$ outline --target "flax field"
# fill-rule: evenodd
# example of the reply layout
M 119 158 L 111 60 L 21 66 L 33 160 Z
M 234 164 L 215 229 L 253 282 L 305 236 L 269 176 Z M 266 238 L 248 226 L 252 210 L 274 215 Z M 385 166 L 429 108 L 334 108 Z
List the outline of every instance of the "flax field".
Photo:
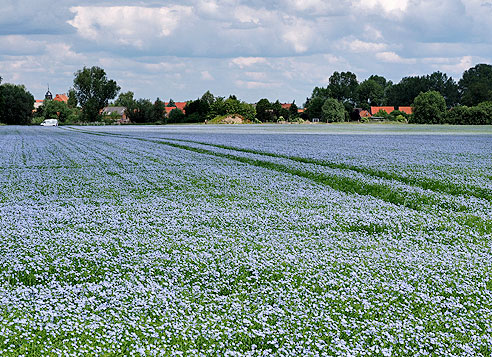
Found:
M 189 126 L 63 127 L 0 127 L 0 356 L 492 356 L 492 128 L 360 125 L 264 125 L 218 126 Z

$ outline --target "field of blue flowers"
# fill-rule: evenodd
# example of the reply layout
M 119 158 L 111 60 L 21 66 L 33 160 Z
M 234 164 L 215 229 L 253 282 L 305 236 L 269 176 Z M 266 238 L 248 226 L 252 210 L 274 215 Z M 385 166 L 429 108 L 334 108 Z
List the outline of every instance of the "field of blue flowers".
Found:
M 57 127 L 0 127 L 0 356 L 119 356 L 204 355 L 245 356 L 290 355 L 323 356 L 492 356 L 492 132 L 488 129 L 465 132 L 453 129 L 376 126 L 236 126 L 201 126 Z

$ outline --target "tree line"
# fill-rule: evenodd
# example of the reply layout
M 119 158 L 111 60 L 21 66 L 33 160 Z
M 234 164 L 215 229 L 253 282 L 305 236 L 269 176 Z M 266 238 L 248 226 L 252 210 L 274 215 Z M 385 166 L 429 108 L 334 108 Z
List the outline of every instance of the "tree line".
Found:
M 319 118 L 327 122 L 336 122 L 356 120 L 361 120 L 354 108 L 368 110 L 373 106 L 413 106 L 415 115 L 410 115 L 397 111 L 390 114 L 383 112 L 376 114 L 391 120 L 403 119 L 410 122 L 417 123 L 483 124 L 492 124 L 492 112 L 487 109 L 491 107 L 492 97 L 492 66 L 487 64 L 479 64 L 465 71 L 458 82 L 444 73 L 438 71 L 428 75 L 406 77 L 396 84 L 379 75 L 373 75 L 359 83 L 355 74 L 351 72 L 334 72 L 326 87 L 315 87 L 311 96 L 307 98 L 305 104 L 306 114 L 309 119 Z M 422 105 L 434 107 L 422 109 Z
M 304 104 L 305 111 L 300 114 L 295 101 L 288 105 L 282 105 L 279 101 L 271 102 L 265 98 L 261 99 L 254 105 L 245 102 L 232 95 L 227 98 L 214 96 L 209 90 L 199 98 L 187 101 L 183 111 L 176 108 L 167 114 L 166 104 L 158 98 L 153 102 L 145 98 L 136 99 L 133 92 L 129 91 L 119 94 L 121 89 L 115 80 L 109 79 L 101 67 L 85 67 L 75 73 L 73 84 L 68 93 L 68 102 L 46 100 L 37 110 L 33 111 L 34 98 L 23 85 L 3 84 L 0 76 L 0 122 L 7 124 L 37 124 L 46 118 L 58 118 L 62 124 L 67 123 L 106 121 L 111 124 L 115 118 L 103 116 L 102 109 L 116 99 L 111 105 L 125 107 L 127 117 L 134 123 L 195 123 L 209 121 L 228 115 L 238 115 L 248 122 L 271 122 L 308 120 L 319 119 L 326 122 L 337 122 L 361 120 L 357 108 L 369 110 L 371 106 L 413 106 L 414 115 L 396 111 L 390 114 L 383 112 L 376 114 L 390 120 L 407 121 L 413 123 L 492 124 L 492 66 L 488 64 L 479 64 L 464 72 L 461 79 L 457 81 L 443 73 L 438 71 L 428 75 L 406 77 L 396 84 L 380 75 L 373 75 L 360 83 L 353 72 L 334 72 L 330 78 L 326 87 L 315 87 Z M 167 106 L 173 107 L 174 103 L 171 98 Z

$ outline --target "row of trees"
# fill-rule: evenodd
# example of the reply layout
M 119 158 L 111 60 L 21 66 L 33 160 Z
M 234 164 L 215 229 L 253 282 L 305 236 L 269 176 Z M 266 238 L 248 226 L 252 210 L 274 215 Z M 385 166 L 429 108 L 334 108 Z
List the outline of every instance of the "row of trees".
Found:
M 368 110 L 372 106 L 409 106 L 413 104 L 416 97 L 421 93 L 433 91 L 437 92 L 444 98 L 446 107 L 450 108 L 462 105 L 473 107 L 483 102 L 492 100 L 492 66 L 487 64 L 480 64 L 462 73 L 462 77 L 457 83 L 452 77 L 448 77 L 445 73 L 435 72 L 429 75 L 404 77 L 399 83 L 395 84 L 381 76 L 373 75 L 359 83 L 355 74 L 351 72 L 334 72 L 330 78 L 327 87 L 314 87 L 311 97 L 307 98 L 305 105 L 306 113 L 310 119 L 317 118 L 326 118 L 323 107 L 327 99 L 335 99 L 343 105 L 346 111 L 344 120 L 351 120 L 351 114 L 356 107 Z
M 488 122 L 482 113 L 489 109 L 488 101 L 492 101 L 492 65 L 480 64 L 462 73 L 462 78 L 457 82 L 452 78 L 441 72 L 435 72 L 429 75 L 405 77 L 396 85 L 381 76 L 373 75 L 359 83 L 355 74 L 350 72 L 334 72 L 330 78 L 327 87 L 315 87 L 310 98 L 306 99 L 304 118 L 309 119 L 319 118 L 327 122 L 358 120 L 359 116 L 354 114 L 354 107 L 367 109 L 371 106 L 389 105 L 394 106 L 419 106 L 421 93 L 432 93 L 426 97 L 431 98 L 437 93 L 444 101 L 444 111 L 439 98 L 439 111 L 446 113 L 430 119 L 426 116 L 420 116 L 416 107 L 415 118 L 404 118 L 414 122 L 446 122 L 458 124 Z M 133 92 L 121 93 L 114 105 L 126 107 L 129 119 L 136 123 L 192 123 L 210 120 L 220 116 L 237 114 L 252 122 L 295 121 L 299 118 L 298 109 L 294 102 L 287 109 L 278 101 L 272 103 L 267 99 L 261 99 L 255 106 L 239 100 L 232 95 L 228 98 L 215 96 L 208 91 L 200 98 L 187 102 L 184 113 L 176 108 L 166 116 L 165 103 L 158 98 L 154 103 L 147 99 L 135 99 Z M 101 120 L 101 111 L 119 92 L 120 88 L 116 82 L 108 78 L 104 70 L 98 67 L 84 68 L 76 72 L 68 103 L 47 101 L 34 113 L 36 122 L 45 118 L 58 117 L 62 123 L 91 122 Z M 8 124 L 28 124 L 32 121 L 34 97 L 22 85 L 2 84 L 0 76 L 0 122 Z M 404 113 L 398 113 L 394 117 L 405 117 Z
M 153 104 L 149 99 L 134 99 L 134 92 L 130 92 L 121 93 L 113 105 L 125 107 L 127 116 L 133 123 L 197 123 L 212 120 L 217 117 L 236 114 L 251 122 L 255 121 L 256 115 L 255 106 L 239 100 L 233 95 L 226 99 L 223 97 L 215 97 L 209 90 L 200 98 L 193 100 L 187 102 L 184 108 L 184 112 L 178 108 L 174 109 L 166 117 L 166 106 L 158 97 Z M 175 107 L 174 101 L 171 98 L 167 107 Z
M 492 124 L 492 101 L 485 101 L 473 106 L 462 105 L 448 109 L 445 99 L 438 91 L 429 91 L 424 93 L 420 93 L 415 99 L 413 105 L 414 113 L 410 120 L 411 123 L 426 124 L 444 124 L 467 125 L 488 125 Z

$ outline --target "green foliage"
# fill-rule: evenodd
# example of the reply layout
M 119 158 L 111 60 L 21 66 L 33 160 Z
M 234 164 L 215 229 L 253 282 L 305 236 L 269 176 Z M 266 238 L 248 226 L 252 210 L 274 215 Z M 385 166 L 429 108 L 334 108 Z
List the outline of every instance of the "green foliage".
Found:
M 60 124 L 65 124 L 68 120 L 73 111 L 68 105 L 68 104 L 62 101 L 45 100 L 42 106 L 39 107 L 36 112 L 36 117 L 42 117 L 48 119 L 54 118 L 59 120 Z
M 305 105 L 306 110 L 306 114 L 307 114 L 309 119 L 311 120 L 315 118 L 321 118 L 322 114 L 322 107 L 326 100 L 326 98 L 320 97 L 315 97 L 313 98 L 308 100 Z
M 439 92 L 435 91 L 428 91 L 430 92 L 421 93 L 416 97 L 413 106 L 413 110 L 414 114 L 412 120 L 413 123 L 426 124 L 438 124 L 443 122 L 444 116 L 446 112 L 446 103 L 444 98 Z
M 160 123 L 165 122 L 166 111 L 165 108 L 165 103 L 163 102 L 158 98 L 157 98 L 153 105 L 152 114 L 152 122 L 158 123 L 159 121 Z
M 440 72 L 434 72 L 434 74 L 423 76 L 404 77 L 399 83 L 388 88 L 386 95 L 386 102 L 388 105 L 399 106 L 407 106 L 412 104 L 414 100 L 421 92 L 436 91 L 440 93 L 444 98 L 448 107 L 456 104 L 459 100 L 459 93 L 457 84 L 452 78 Z
M 91 122 L 97 121 L 100 116 L 100 111 L 107 105 L 109 100 L 115 98 L 120 89 L 116 82 L 108 79 L 105 72 L 102 68 L 95 66 L 89 68 L 85 67 L 75 73 L 74 84 L 74 89 L 76 94 L 77 100 L 80 104 L 82 108 L 82 119 Z
M 173 99 L 171 98 L 168 103 L 167 106 L 168 107 L 175 107 L 176 105 Z
M 483 102 L 476 106 L 472 107 L 464 106 L 460 106 L 453 108 L 447 112 L 444 119 L 444 123 L 457 125 L 492 125 L 492 102 Z
M 391 114 L 387 113 L 387 111 L 380 109 L 376 114 L 375 112 L 374 117 L 383 118 L 386 120 L 391 120 Z
M 249 104 L 245 102 L 240 102 L 235 96 L 231 96 L 221 104 L 221 110 L 222 112 L 215 116 L 227 114 L 238 114 L 244 117 L 245 119 L 254 122 L 256 115 L 256 111 L 253 105 Z
M 168 123 L 183 123 L 185 120 L 185 116 L 183 112 L 179 109 L 175 108 L 169 113 L 168 118 Z
M 328 123 L 333 122 L 341 122 L 345 121 L 345 109 L 342 103 L 337 100 L 333 98 L 328 98 L 324 103 L 322 107 L 322 119 Z
M 78 104 L 76 93 L 74 89 L 72 88 L 70 88 L 68 94 L 68 100 L 67 104 L 69 108 L 76 108 Z
M 44 117 L 40 117 L 36 116 L 31 119 L 31 125 L 40 125 L 45 119 Z
M 34 106 L 34 98 L 32 94 L 28 92 L 24 86 L 20 85 L 8 84 L 0 85 L 0 122 L 5 124 L 18 125 L 25 125 L 31 123 L 32 113 Z
M 209 107 L 215 102 L 215 98 L 213 94 L 209 91 L 207 89 L 207 92 L 206 92 L 202 95 L 201 100 L 202 102 L 208 104 Z
M 114 106 L 129 108 L 134 106 L 135 103 L 134 94 L 132 91 L 129 91 L 124 93 L 120 93 L 117 99 L 114 103 Z
M 484 64 L 479 64 L 474 67 L 469 69 L 463 73 L 462 79 L 459 82 L 459 88 L 462 94 L 462 104 L 470 106 L 473 106 L 485 101 L 492 101 L 492 65 Z
M 384 87 L 379 84 L 376 80 L 369 79 L 364 81 L 358 86 L 357 91 L 357 97 L 359 105 L 364 109 L 368 110 L 370 106 L 378 106 L 382 105 L 384 98 Z
M 203 122 L 206 120 L 211 108 L 210 103 L 206 100 L 202 100 L 201 98 L 193 101 L 188 101 L 184 109 L 185 111 L 186 121 L 191 123 L 196 122 Z
M 268 99 L 264 98 L 260 99 L 256 105 L 256 117 L 259 121 L 264 122 L 270 122 L 274 120 L 274 118 L 272 106 Z
M 355 74 L 351 72 L 334 72 L 329 79 L 329 84 L 327 88 L 329 92 L 329 97 L 336 99 L 341 102 L 349 101 L 350 102 L 355 103 L 357 98 L 357 93 L 358 83 L 357 78 Z
M 472 114 L 470 108 L 466 106 L 458 106 L 451 109 L 447 112 L 445 117 L 444 119 L 444 123 L 456 125 L 464 125 L 468 123 L 472 118 Z
M 127 108 L 127 116 L 132 122 L 137 123 L 148 123 L 153 122 L 154 116 L 154 107 L 150 100 L 146 99 L 139 99 L 133 103 L 132 106 Z
M 299 118 L 299 114 L 297 104 L 296 106 L 295 101 L 293 101 L 289 109 L 289 121 L 295 121 Z

